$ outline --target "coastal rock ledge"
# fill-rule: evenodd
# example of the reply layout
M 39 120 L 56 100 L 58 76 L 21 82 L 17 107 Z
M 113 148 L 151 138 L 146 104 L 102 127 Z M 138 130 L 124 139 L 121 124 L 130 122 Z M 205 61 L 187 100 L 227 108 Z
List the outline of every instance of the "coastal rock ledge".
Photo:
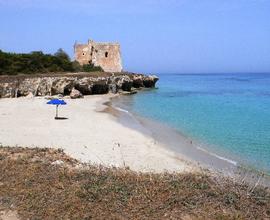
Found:
M 81 95 L 104 94 L 109 93 L 128 92 L 133 93 L 134 89 L 145 88 L 154 88 L 157 81 L 158 81 L 158 77 L 154 75 L 149 75 L 130 73 L 108 73 L 103 72 L 99 73 L 76 73 L 54 74 L 25 75 L 7 76 L 0 76 L 0 98 L 9 98 L 25 96 L 50 96 L 59 95 L 77 97 L 81 97 Z

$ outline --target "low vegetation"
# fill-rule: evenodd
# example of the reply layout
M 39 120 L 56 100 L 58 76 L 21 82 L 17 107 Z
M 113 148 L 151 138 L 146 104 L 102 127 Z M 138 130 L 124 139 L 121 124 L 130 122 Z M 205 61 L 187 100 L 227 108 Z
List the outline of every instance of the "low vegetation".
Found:
M 270 219 L 270 194 L 267 188 L 258 188 L 251 190 L 248 186 L 235 183 L 228 179 L 218 179 L 202 174 L 145 174 L 133 172 L 127 169 L 107 168 L 81 164 L 65 155 L 62 150 L 15 148 L 0 147 L 0 206 L 8 210 L 15 209 L 20 219 L 183 219 L 187 220 L 194 219 Z
M 28 54 L 24 53 L 19 54 L 13 53 L 7 53 L 0 50 L 0 75 L 5 75 L 28 74 L 43 73 L 60 72 L 78 72 L 82 71 L 86 72 L 103 71 L 101 67 L 97 67 L 92 64 L 89 64 L 81 66 L 77 61 L 71 61 L 69 57 L 66 52 L 60 49 L 53 55 L 49 54 L 45 54 L 41 51 L 32 52 Z

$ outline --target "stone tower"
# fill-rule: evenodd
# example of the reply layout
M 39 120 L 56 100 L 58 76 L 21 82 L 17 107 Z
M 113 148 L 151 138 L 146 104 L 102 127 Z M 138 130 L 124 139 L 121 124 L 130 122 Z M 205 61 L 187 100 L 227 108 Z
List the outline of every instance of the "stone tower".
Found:
M 116 43 L 105 43 L 95 42 L 92 40 L 88 40 L 88 44 L 79 44 L 75 43 L 74 48 L 75 56 L 75 60 L 79 62 L 81 65 L 86 64 L 92 64 L 95 66 L 100 66 L 106 72 L 121 72 L 122 70 L 122 64 L 120 48 L 120 44 Z

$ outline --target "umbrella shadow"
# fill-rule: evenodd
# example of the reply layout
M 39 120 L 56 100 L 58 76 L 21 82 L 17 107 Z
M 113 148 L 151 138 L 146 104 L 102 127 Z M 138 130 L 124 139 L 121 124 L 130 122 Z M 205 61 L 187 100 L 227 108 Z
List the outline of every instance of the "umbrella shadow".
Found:
M 55 117 L 55 120 L 67 120 L 69 118 L 63 117 Z

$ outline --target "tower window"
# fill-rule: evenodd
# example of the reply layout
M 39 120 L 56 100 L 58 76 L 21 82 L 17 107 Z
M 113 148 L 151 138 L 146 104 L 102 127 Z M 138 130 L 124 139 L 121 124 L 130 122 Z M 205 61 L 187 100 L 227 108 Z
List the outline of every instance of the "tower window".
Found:
M 108 52 L 105 52 L 105 56 L 107 59 L 108 55 Z

